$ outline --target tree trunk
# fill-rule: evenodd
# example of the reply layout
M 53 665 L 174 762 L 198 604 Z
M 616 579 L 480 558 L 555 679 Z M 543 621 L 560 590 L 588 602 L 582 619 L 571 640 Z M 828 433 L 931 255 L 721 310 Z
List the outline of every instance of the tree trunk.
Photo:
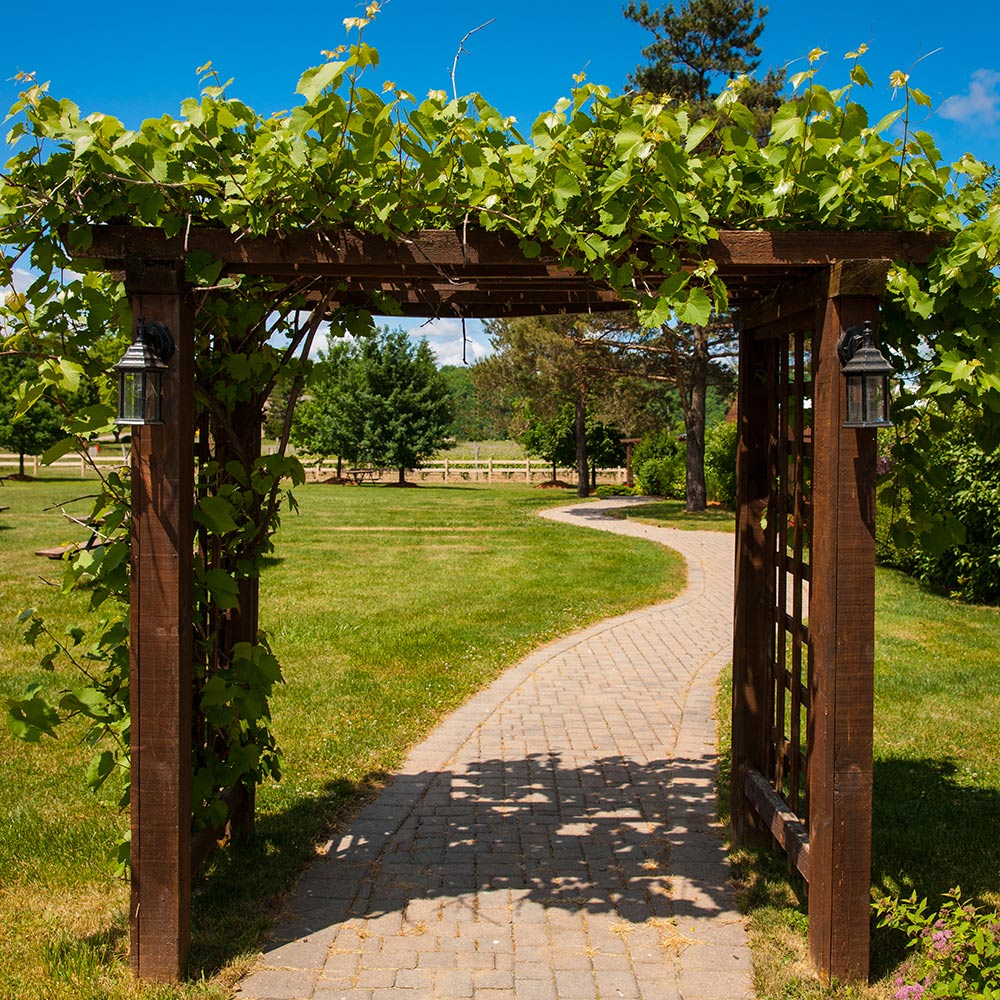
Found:
M 552 466 L 552 481 L 556 483 L 557 477 L 557 463 L 555 459 L 553 459 Z
M 342 458 L 339 454 L 337 457 L 337 470 L 336 475 L 338 479 L 342 478 Z
M 25 466 L 24 462 L 25 456 L 23 452 L 19 452 L 19 477 L 23 478 L 25 475 Z
M 597 470 L 596 463 L 592 462 L 590 467 L 590 471 L 591 491 L 596 491 L 597 483 L 596 484 Z
M 405 476 L 405 468 L 401 465 L 398 470 L 398 485 L 406 485 Z
M 580 385 L 577 395 L 575 409 L 575 429 L 578 489 L 578 497 L 585 497 L 589 495 L 588 482 L 588 459 L 586 437 L 586 386 Z
M 684 409 L 684 416 L 686 436 L 686 511 L 693 512 L 704 510 L 706 506 L 706 494 L 704 464 L 705 442 L 705 414 L 708 368 L 708 328 L 696 328 L 694 331 L 687 400 Z

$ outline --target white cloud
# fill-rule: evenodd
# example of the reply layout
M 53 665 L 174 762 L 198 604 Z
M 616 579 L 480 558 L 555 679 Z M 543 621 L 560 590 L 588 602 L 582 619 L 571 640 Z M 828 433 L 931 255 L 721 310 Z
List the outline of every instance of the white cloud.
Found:
M 463 361 L 462 330 L 461 319 L 451 318 L 427 320 L 399 317 L 377 317 L 373 320 L 378 328 L 403 329 L 415 341 L 426 339 L 439 365 L 461 365 Z M 465 362 L 469 365 L 493 352 L 480 320 L 466 320 Z M 327 352 L 331 339 L 329 335 L 330 325 L 325 322 L 320 324 L 314 339 L 310 353 L 312 359 L 317 360 L 320 352 Z M 279 348 L 288 343 L 286 339 L 276 336 L 270 342 Z M 350 335 L 345 335 L 334 339 L 350 339 Z
M 37 276 L 22 268 L 13 268 L 13 278 L 11 286 L 16 292 L 26 292 L 29 287 Z
M 463 365 L 462 321 L 457 318 L 444 318 L 425 321 L 406 320 L 401 323 L 395 320 L 390 320 L 389 325 L 395 324 L 403 327 L 414 340 L 426 339 L 437 360 L 439 365 Z M 493 352 L 488 338 L 484 332 L 482 322 L 477 320 L 466 320 L 465 362 L 470 365 Z
M 972 73 L 968 93 L 948 97 L 937 110 L 942 117 L 950 120 L 977 125 L 995 126 L 1000 124 L 1000 72 L 990 69 L 978 69 Z

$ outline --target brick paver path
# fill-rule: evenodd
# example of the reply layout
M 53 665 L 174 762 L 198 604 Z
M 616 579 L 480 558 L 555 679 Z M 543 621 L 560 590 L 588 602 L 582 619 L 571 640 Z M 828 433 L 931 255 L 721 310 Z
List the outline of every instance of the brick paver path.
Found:
M 415 749 L 394 781 L 304 875 L 258 966 L 238 987 L 241 1000 L 433 1000 L 637 1000 L 743 1000 L 749 996 L 750 966 L 743 923 L 733 904 L 722 843 L 715 819 L 713 681 L 731 654 L 733 547 L 726 533 L 672 531 L 604 517 L 605 501 L 549 511 L 545 516 L 665 542 L 688 559 L 689 586 L 676 600 L 603 622 L 538 650 L 456 711 Z

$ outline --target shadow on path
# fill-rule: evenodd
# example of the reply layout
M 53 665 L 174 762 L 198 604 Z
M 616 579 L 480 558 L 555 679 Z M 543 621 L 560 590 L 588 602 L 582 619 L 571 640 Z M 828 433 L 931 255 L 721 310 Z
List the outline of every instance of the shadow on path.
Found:
M 433 902 L 509 890 L 513 906 L 533 901 L 542 907 L 615 915 L 618 920 L 641 924 L 658 917 L 705 918 L 732 908 L 724 878 L 724 852 L 720 838 L 707 828 L 702 790 L 714 777 L 715 757 L 637 762 L 621 756 L 603 757 L 581 767 L 564 766 L 558 754 L 534 755 L 519 759 L 474 761 L 460 772 L 402 775 L 352 826 L 349 834 L 304 876 L 290 909 L 297 919 L 282 928 L 282 941 L 349 919 L 397 914 L 413 925 L 441 912 Z M 695 899 L 671 898 L 671 876 L 682 877 L 700 889 Z

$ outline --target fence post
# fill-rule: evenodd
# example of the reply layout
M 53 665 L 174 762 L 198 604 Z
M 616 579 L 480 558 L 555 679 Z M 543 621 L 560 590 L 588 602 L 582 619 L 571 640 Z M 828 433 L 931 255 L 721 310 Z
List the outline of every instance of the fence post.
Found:
M 184 283 L 181 263 L 126 260 L 126 283 L 134 316 L 167 324 L 177 348 L 164 376 L 164 425 L 134 427 L 132 451 L 132 579 L 130 605 L 131 725 L 131 858 L 132 868 L 130 921 L 132 970 L 143 980 L 172 981 L 184 974 L 190 941 L 191 861 L 191 758 L 193 637 L 192 612 L 194 458 L 193 453 L 193 309 Z
M 449 460 L 447 457 L 444 460 L 444 464 L 443 481 L 448 483 L 450 471 Z
M 526 459 L 525 466 L 525 471 L 526 483 L 529 484 L 531 483 L 531 466 L 530 459 Z
M 492 457 L 488 459 L 487 472 L 487 482 L 492 485 L 493 477 L 493 461 Z

